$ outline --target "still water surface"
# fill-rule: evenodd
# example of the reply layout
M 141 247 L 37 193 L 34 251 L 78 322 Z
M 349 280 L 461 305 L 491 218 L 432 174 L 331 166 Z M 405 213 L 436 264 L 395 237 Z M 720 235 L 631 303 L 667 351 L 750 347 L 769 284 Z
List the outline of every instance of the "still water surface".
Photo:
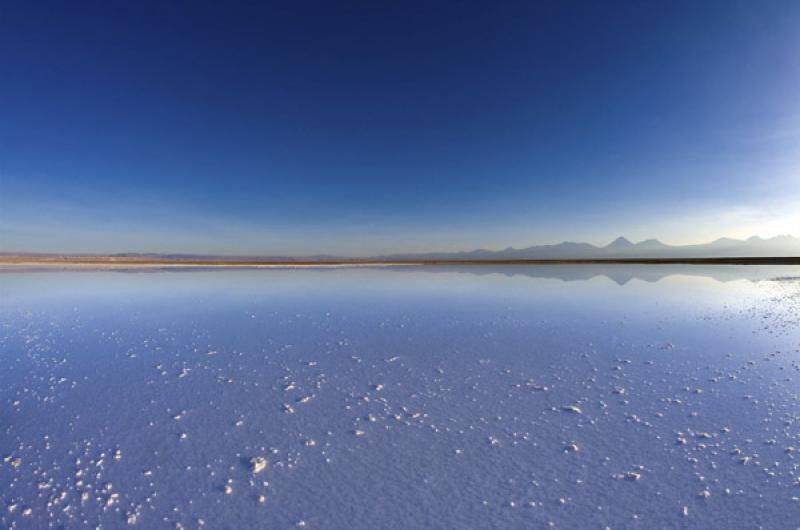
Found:
M 223 270 L 180 272 L 0 272 L 0 528 L 58 528 L 238 529 L 247 528 L 800 528 L 800 267 L 621 266 Z

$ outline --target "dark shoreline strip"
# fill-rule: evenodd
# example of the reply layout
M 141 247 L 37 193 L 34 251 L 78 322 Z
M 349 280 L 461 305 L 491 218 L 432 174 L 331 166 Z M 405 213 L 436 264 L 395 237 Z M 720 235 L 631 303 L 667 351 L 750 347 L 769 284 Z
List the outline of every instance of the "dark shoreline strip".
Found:
M 294 260 L 276 261 L 244 260 L 174 260 L 115 258 L 106 257 L 62 258 L 0 257 L 0 266 L 28 265 L 91 266 L 214 266 L 246 267 L 267 266 L 383 265 L 551 265 L 566 264 L 573 265 L 614 264 L 650 264 L 655 265 L 668 264 L 725 265 L 800 265 L 800 257 L 736 257 L 714 258 L 628 258 L 606 259 L 542 259 L 520 260 L 400 260 L 394 261 L 372 260 Z

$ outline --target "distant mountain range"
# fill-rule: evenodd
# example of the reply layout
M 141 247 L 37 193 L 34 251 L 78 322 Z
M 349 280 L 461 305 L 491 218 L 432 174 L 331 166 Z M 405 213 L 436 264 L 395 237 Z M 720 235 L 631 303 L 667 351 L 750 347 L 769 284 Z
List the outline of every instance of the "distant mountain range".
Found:
M 565 242 L 549 245 L 533 246 L 519 249 L 511 247 L 501 250 L 490 250 L 480 249 L 471 251 L 453 252 L 407 253 L 358 258 L 330 255 L 318 255 L 298 257 L 284 256 L 242 256 L 199 254 L 156 253 L 122 253 L 102 255 L 94 254 L 73 254 L 0 252 L 0 258 L 19 257 L 30 257 L 34 259 L 59 260 L 90 260 L 94 257 L 101 257 L 108 262 L 162 260 L 174 261 L 209 260 L 236 262 L 256 262 L 261 261 L 282 262 L 367 261 L 461 261 L 484 260 L 592 260 L 615 259 L 750 258 L 772 257 L 777 258 L 800 257 L 800 238 L 789 235 L 783 235 L 765 239 L 755 236 L 743 240 L 720 238 L 710 243 L 678 246 L 665 244 L 654 238 L 634 243 L 624 237 L 619 237 L 606 246 L 597 246 L 587 243 Z
M 495 251 L 482 249 L 464 252 L 442 252 L 388 255 L 379 258 L 389 260 L 506 260 L 595 259 L 656 258 L 717 258 L 746 257 L 800 257 L 800 239 L 789 235 L 782 235 L 766 239 L 754 236 L 744 240 L 721 238 L 710 243 L 678 246 L 665 244 L 656 239 L 650 239 L 634 243 L 624 237 L 619 237 L 606 246 L 597 246 L 587 243 L 566 242 L 550 245 L 533 246 L 519 249 L 511 247 Z

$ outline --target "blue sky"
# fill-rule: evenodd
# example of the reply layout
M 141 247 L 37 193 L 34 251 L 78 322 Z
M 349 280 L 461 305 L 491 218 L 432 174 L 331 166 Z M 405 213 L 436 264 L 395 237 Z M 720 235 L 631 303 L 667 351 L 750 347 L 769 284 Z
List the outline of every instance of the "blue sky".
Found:
M 622 233 L 633 240 L 656 237 L 670 243 L 700 242 L 717 238 L 800 232 L 800 3 L 775 1 L 551 2 L 338 2 L 224 3 L 10 2 L 0 6 L 0 250 L 87 252 L 153 251 L 246 254 L 373 254 L 396 251 L 498 248 L 573 240 L 606 243 Z

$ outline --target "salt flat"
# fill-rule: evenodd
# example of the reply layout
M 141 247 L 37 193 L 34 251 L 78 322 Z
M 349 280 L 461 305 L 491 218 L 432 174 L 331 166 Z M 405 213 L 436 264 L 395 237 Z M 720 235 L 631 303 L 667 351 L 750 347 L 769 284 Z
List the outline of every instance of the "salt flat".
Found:
M 738 266 L 653 268 L 618 265 L 595 269 L 565 267 L 368 268 L 121 272 L 8 272 L 0 275 L 0 526 L 11 528 L 541 528 L 797 528 L 800 517 L 800 268 Z

